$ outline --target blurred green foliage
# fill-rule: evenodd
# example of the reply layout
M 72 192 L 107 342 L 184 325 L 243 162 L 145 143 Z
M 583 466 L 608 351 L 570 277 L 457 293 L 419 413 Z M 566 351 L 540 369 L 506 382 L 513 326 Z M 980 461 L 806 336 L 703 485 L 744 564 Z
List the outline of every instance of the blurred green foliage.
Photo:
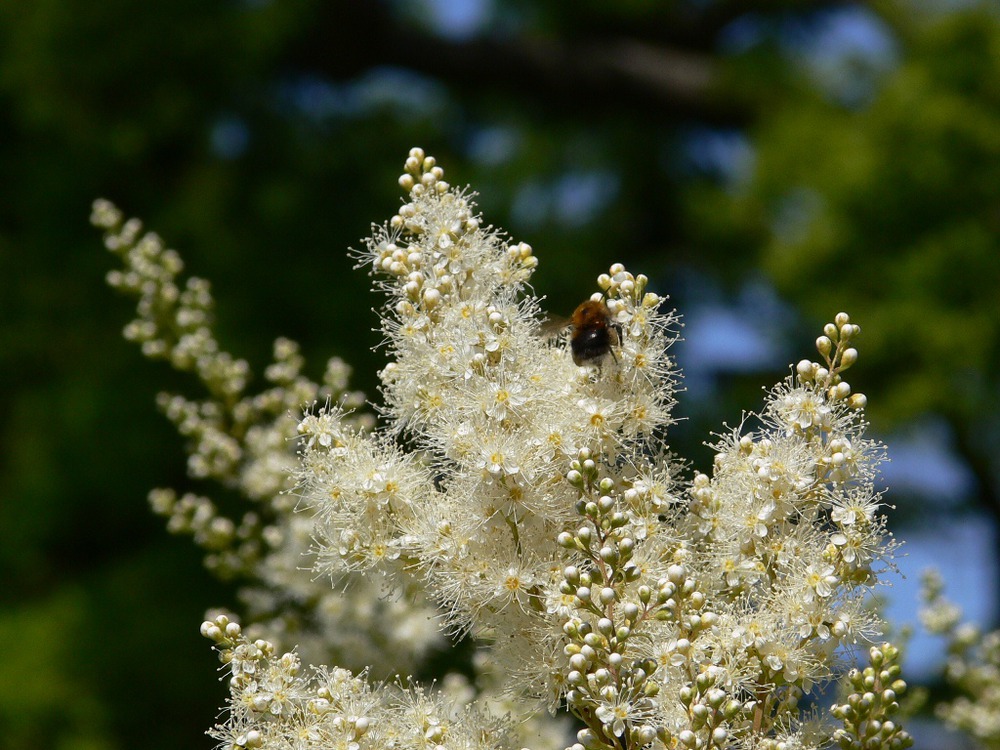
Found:
M 961 454 L 978 479 L 981 499 L 995 518 L 1000 513 L 998 444 L 1000 426 L 1000 178 L 1000 19 L 994 6 L 928 19 L 905 19 L 897 8 L 895 32 L 901 61 L 863 104 L 847 107 L 809 90 L 771 110 L 753 129 L 757 163 L 753 179 L 742 190 L 725 193 L 713 185 L 699 185 L 688 194 L 690 229 L 697 245 L 732 252 L 749 242 L 781 294 L 814 318 L 842 306 L 864 325 L 864 389 L 874 394 L 869 414 L 883 430 L 932 414 L 946 420 Z
M 646 272 L 684 308 L 697 288 L 671 285 L 692 271 L 714 277 L 728 295 L 755 269 L 766 268 L 782 294 L 805 311 L 807 331 L 845 307 L 864 327 L 860 381 L 885 425 L 932 411 L 946 416 L 989 501 L 996 473 L 1000 167 L 1000 25 L 995 12 L 975 5 L 937 15 L 905 0 L 878 3 L 876 13 L 896 45 L 893 64 L 857 74 L 871 85 L 850 102 L 824 88 L 787 41 L 854 5 L 818 2 L 583 3 L 567 14 L 564 3 L 496 0 L 472 35 L 435 35 L 431 2 L 318 2 L 5 0 L 0 6 L 0 378 L 0 629 L 10 652 L 0 668 L 0 729 L 5 747 L 102 748 L 199 746 L 222 698 L 210 649 L 196 631 L 206 607 L 233 603 L 231 590 L 209 579 L 187 540 L 168 538 L 143 501 L 153 485 L 186 486 L 182 444 L 152 406 L 157 390 L 187 388 L 185 381 L 140 357 L 118 334 L 131 311 L 102 284 L 112 261 L 87 223 L 91 200 L 105 195 L 161 233 L 184 257 L 191 272 L 213 281 L 222 343 L 260 369 L 279 334 L 299 340 L 317 378 L 327 355 L 340 354 L 356 367 L 356 384 L 374 396 L 379 340 L 366 281 L 344 253 L 399 204 L 396 177 L 409 146 L 422 145 L 446 167 L 450 181 L 475 185 L 486 219 L 534 246 L 543 264 L 534 281 L 554 311 L 570 311 L 612 261 Z M 734 179 L 691 159 L 691 143 L 704 133 L 746 134 L 753 148 L 754 169 Z M 757 403 L 718 398 L 712 420 Z M 747 28 L 758 30 L 751 43 L 733 44 Z

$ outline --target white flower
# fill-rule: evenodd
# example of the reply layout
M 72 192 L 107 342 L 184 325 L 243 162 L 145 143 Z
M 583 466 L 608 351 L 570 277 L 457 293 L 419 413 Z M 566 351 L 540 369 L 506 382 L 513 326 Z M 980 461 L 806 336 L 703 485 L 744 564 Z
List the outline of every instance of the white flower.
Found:
M 795 429 L 806 431 L 815 428 L 825 430 L 829 428 L 831 417 L 831 409 L 820 392 L 810 388 L 799 387 L 791 390 L 779 397 L 775 405 L 775 412 L 783 422 L 787 425 L 789 430 Z
M 811 601 L 813 591 L 818 596 L 823 598 L 830 597 L 834 590 L 834 586 L 840 581 L 835 574 L 834 566 L 827 564 L 818 565 L 814 564 L 808 564 L 804 572 L 804 575 L 807 586 L 812 590 L 807 594 L 806 601 Z

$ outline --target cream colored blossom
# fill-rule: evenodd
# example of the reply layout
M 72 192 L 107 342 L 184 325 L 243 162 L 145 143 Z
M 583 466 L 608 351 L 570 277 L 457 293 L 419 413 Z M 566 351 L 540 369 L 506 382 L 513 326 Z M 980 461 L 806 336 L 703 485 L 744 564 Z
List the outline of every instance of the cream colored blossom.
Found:
M 282 343 L 269 376 L 314 405 L 297 423 L 271 415 L 272 431 L 255 429 L 251 441 L 227 433 L 220 405 L 169 398 L 164 405 L 183 431 L 200 442 L 193 474 L 243 478 L 259 496 L 293 486 L 298 511 L 275 503 L 276 522 L 258 533 L 278 546 L 260 579 L 302 597 L 315 590 L 295 576 L 293 563 L 313 565 L 312 582 L 378 581 L 335 615 L 366 622 L 380 612 L 388 621 L 379 630 L 393 645 L 413 636 L 415 652 L 429 642 L 431 628 L 475 640 L 481 693 L 469 711 L 424 688 L 374 688 L 349 672 L 330 667 L 303 674 L 295 655 L 281 655 L 265 640 L 252 642 L 225 616 L 204 624 L 232 672 L 229 718 L 214 734 L 229 747 L 516 748 L 516 735 L 479 709 L 493 705 L 533 732 L 549 736 L 537 709 L 568 710 L 583 722 L 572 749 L 819 747 L 823 738 L 799 707 L 800 699 L 843 671 L 847 648 L 877 628 L 869 596 L 891 554 L 875 482 L 883 449 L 864 435 L 863 397 L 852 392 L 842 373 L 856 362 L 859 328 L 840 312 L 816 341 L 820 362 L 805 360 L 767 395 L 762 409 L 716 439 L 711 470 L 693 473 L 670 453 L 669 436 L 678 375 L 670 352 L 678 321 L 645 277 L 616 262 L 598 277 L 591 297 L 605 302 L 615 334 L 611 358 L 577 367 L 565 339 L 543 335 L 541 303 L 528 284 L 539 263 L 530 245 L 512 241 L 479 218 L 469 192 L 452 187 L 434 158 L 414 148 L 399 180 L 406 202 L 354 255 L 384 299 L 380 312 L 388 362 L 380 372 L 383 422 L 377 429 L 351 412 L 356 400 L 299 384 L 295 348 Z M 170 276 L 177 261 L 154 242 L 136 243 L 136 227 L 121 227 L 112 246 L 137 247 L 135 260 L 167 295 L 185 300 L 176 342 L 142 319 L 131 334 L 156 352 L 211 379 L 223 393 L 242 393 L 246 368 L 231 357 L 199 358 L 212 347 L 205 326 L 211 300 L 203 283 L 179 291 Z M 236 524 L 210 523 L 218 515 L 208 499 L 160 495 L 155 506 L 210 542 L 224 546 L 240 536 Z M 299 434 L 297 471 L 290 464 L 278 435 Z M 847 707 L 838 737 L 849 743 L 860 731 Z M 437 618 L 420 620 L 411 600 L 434 603 Z M 870 715 L 881 723 L 893 708 L 888 699 Z M 468 684 L 454 679 L 452 696 L 471 697 Z M 319 612 L 337 610 L 337 597 L 322 596 Z M 872 664 L 895 656 L 889 649 L 872 654 Z M 122 277 L 117 283 L 136 289 L 136 279 Z

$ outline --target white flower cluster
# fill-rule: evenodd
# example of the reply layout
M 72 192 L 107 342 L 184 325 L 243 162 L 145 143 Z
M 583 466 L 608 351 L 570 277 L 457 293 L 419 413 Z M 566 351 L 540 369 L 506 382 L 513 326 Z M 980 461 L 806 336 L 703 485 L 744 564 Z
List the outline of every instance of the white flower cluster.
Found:
M 214 642 L 230 674 L 229 686 L 232 696 L 228 721 L 209 732 L 223 747 L 252 749 L 278 747 L 306 749 L 381 750 L 386 747 L 401 750 L 423 750 L 443 746 L 484 750 L 500 750 L 507 745 L 508 724 L 463 706 L 463 691 L 458 687 L 436 692 L 390 688 L 373 689 L 363 675 L 355 676 L 343 668 L 303 670 L 298 655 L 291 653 L 278 654 L 270 642 L 260 639 L 249 641 L 237 623 L 220 616 L 202 624 L 202 634 Z
M 536 301 L 522 293 L 536 259 L 525 244 L 506 246 L 494 231 L 482 228 L 465 196 L 447 188 L 432 160 L 415 151 L 407 164 L 412 200 L 369 243 L 363 260 L 390 280 L 380 284 L 391 296 L 384 325 L 393 359 L 381 373 L 390 431 L 381 437 L 361 434 L 342 424 L 338 411 L 326 410 L 301 422 L 300 431 L 308 437 L 302 475 L 303 494 L 320 518 L 321 555 L 331 571 L 387 564 L 409 574 L 419 570 L 429 591 L 446 605 L 451 628 L 516 645 L 525 668 L 538 665 L 531 643 L 549 652 L 558 644 L 537 628 L 548 629 L 546 591 L 554 590 L 562 565 L 553 540 L 572 516 L 578 492 L 562 479 L 570 461 L 584 447 L 622 465 L 636 461 L 657 429 L 668 422 L 672 383 L 664 353 L 670 317 L 658 314 L 659 298 L 645 291 L 646 280 L 617 267 L 603 281 L 612 325 L 622 327 L 624 340 L 615 362 L 578 368 L 561 348 L 540 335 Z M 419 450 L 403 452 L 394 440 L 402 432 Z
M 105 246 L 122 260 L 123 269 L 110 271 L 107 282 L 114 288 L 137 299 L 137 318 L 125 327 L 125 338 L 140 344 L 146 356 L 169 361 L 176 369 L 194 374 L 208 395 L 198 399 L 162 392 L 157 403 L 188 442 L 188 472 L 193 478 L 212 481 L 248 501 L 238 517 L 228 517 L 208 497 L 161 488 L 149 493 L 153 510 L 167 518 L 171 532 L 190 534 L 206 553 L 206 565 L 220 577 L 244 581 L 240 594 L 251 634 L 290 646 L 297 645 L 302 655 L 317 662 L 332 660 L 355 669 L 367 667 L 383 678 L 418 666 L 425 655 L 444 640 L 429 621 L 431 612 L 425 600 L 411 592 L 389 591 L 371 579 L 353 575 L 336 591 L 308 570 L 314 522 L 308 514 L 294 512 L 295 499 L 287 493 L 296 463 L 294 438 L 302 405 L 321 399 L 352 409 L 365 403 L 363 395 L 348 390 L 349 367 L 337 357 L 329 360 L 321 384 L 302 375 L 304 362 L 296 343 L 282 338 L 274 343 L 274 361 L 265 369 L 266 388 L 249 394 L 250 365 L 224 351 L 214 335 L 212 312 L 215 304 L 207 280 L 190 278 L 182 285 L 178 278 L 184 267 L 180 256 L 134 218 L 124 222 L 122 212 L 103 199 L 94 203 L 92 222 L 105 231 Z M 373 425 L 372 416 L 356 412 L 345 422 L 360 430 Z
M 254 504 L 241 519 L 228 519 L 206 498 L 157 490 L 151 500 L 173 529 L 193 534 L 217 571 L 250 577 L 244 596 L 259 631 L 248 638 L 229 615 L 217 615 L 202 626 L 231 673 L 228 719 L 212 733 L 227 748 L 401 748 L 483 750 L 567 743 L 560 724 L 538 710 L 574 715 L 581 724 L 570 750 L 701 749 L 904 748 L 912 741 L 890 717 L 904 688 L 894 646 L 870 650 L 870 667 L 843 674 L 849 696 L 822 716 L 799 703 L 844 672 L 851 647 L 879 631 L 868 595 L 893 555 L 874 482 L 884 450 L 864 435 L 865 396 L 853 393 L 842 375 L 857 359 L 858 326 L 840 312 L 816 341 L 820 361 L 803 360 L 767 397 L 761 416 L 719 436 L 713 469 L 689 478 L 667 446 L 677 376 L 668 352 L 678 324 L 646 279 L 615 263 L 563 331 L 545 321 L 528 284 L 538 262 L 530 245 L 510 242 L 476 215 L 471 195 L 450 186 L 433 158 L 414 148 L 400 180 L 409 199 L 356 255 L 388 298 L 381 314 L 389 361 L 381 372 L 384 426 L 354 411 L 361 399 L 346 390 L 346 367 L 335 362 L 323 387 L 304 378 L 295 344 L 277 341 L 266 392 L 247 396 L 248 367 L 222 351 L 211 331 L 212 299 L 205 281 L 178 288 L 179 258 L 106 203 L 95 204 L 95 219 L 126 266 L 110 283 L 139 297 L 139 317 L 126 331 L 148 353 L 196 374 L 210 394 L 203 401 L 163 395 L 160 405 L 192 443 L 190 473 L 235 488 Z M 309 658 L 321 654 L 357 671 L 366 663 L 382 674 L 415 671 L 439 634 L 437 628 L 475 641 L 474 681 L 449 675 L 440 694 L 415 687 L 371 687 L 364 674 L 323 667 L 302 674 L 298 654 L 279 654 L 271 640 L 297 638 Z M 327 404 L 294 421 L 288 413 L 319 399 Z M 292 434 L 300 436 L 297 469 L 289 449 Z
M 950 726 L 968 733 L 983 747 L 994 748 L 1000 747 L 1000 630 L 984 632 L 974 624 L 962 621 L 962 612 L 959 607 L 945 598 L 943 582 L 939 573 L 933 570 L 925 572 L 922 582 L 925 605 L 920 614 L 923 625 L 929 632 L 946 637 L 948 658 L 944 670 L 944 680 L 957 695 L 952 700 L 935 705 L 935 713 Z
M 579 321 L 570 338 L 601 333 L 609 346 L 592 357 L 574 356 L 565 338 L 547 336 L 527 282 L 537 263 L 530 246 L 509 242 L 480 222 L 468 195 L 449 186 L 434 159 L 414 148 L 400 180 L 410 199 L 358 254 L 389 298 L 382 319 L 391 360 L 381 372 L 386 430 L 361 432 L 335 407 L 309 414 L 298 426 L 304 442 L 298 492 L 317 521 L 318 569 L 338 577 L 345 571 L 378 571 L 400 585 L 418 585 L 437 602 L 451 631 L 476 637 L 485 649 L 484 663 L 503 688 L 556 710 L 564 705 L 587 726 L 577 735 L 576 749 L 655 747 L 815 747 L 833 736 L 833 727 L 802 720 L 799 699 L 837 674 L 847 646 L 878 631 L 865 599 L 891 555 L 873 481 L 883 448 L 864 437 L 864 395 L 853 393 L 841 374 L 858 359 L 852 343 L 861 330 L 840 312 L 817 341 L 821 362 L 804 361 L 770 394 L 756 429 L 744 425 L 719 439 L 714 469 L 685 483 L 665 444 L 676 381 L 668 351 L 676 321 L 642 277 L 617 264 L 599 278 L 593 301 L 602 314 Z M 851 730 L 841 730 L 837 740 L 852 741 Z

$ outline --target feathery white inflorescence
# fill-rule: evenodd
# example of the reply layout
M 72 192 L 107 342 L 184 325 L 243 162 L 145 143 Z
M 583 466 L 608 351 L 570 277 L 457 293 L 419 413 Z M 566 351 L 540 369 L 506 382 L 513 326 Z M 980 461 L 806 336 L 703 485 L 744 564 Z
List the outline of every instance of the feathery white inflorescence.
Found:
M 299 489 L 316 516 L 323 570 L 374 568 L 402 578 L 415 575 L 443 610 L 447 627 L 488 643 L 488 661 L 513 692 L 542 701 L 553 712 L 563 703 L 589 724 L 577 745 L 602 748 L 607 737 L 631 747 L 676 741 L 689 748 L 805 735 L 797 707 L 801 695 L 833 678 L 847 645 L 876 634 L 879 625 L 865 598 L 891 556 L 874 481 L 884 449 L 864 436 L 863 395 L 853 394 L 841 374 L 858 359 L 853 341 L 861 331 L 841 312 L 817 343 L 821 362 L 802 361 L 770 394 L 756 426 L 748 422 L 718 438 L 713 472 L 696 474 L 685 488 L 665 442 L 677 379 L 668 352 L 678 322 L 642 277 L 617 264 L 599 277 L 594 299 L 604 299 L 618 334 L 612 357 L 580 368 L 564 343 L 541 334 L 539 305 L 527 283 L 538 262 L 528 244 L 510 242 L 479 219 L 468 194 L 450 187 L 435 160 L 415 148 L 400 181 L 409 199 L 357 255 L 387 298 L 382 315 L 389 361 L 381 373 L 386 431 L 376 436 L 341 427 L 335 410 L 310 416 L 299 426 L 306 439 Z
M 137 317 L 125 327 L 125 337 L 138 344 L 149 358 L 166 360 L 177 370 L 192 374 L 205 394 L 199 398 L 161 392 L 157 404 L 187 441 L 188 471 L 193 478 L 214 483 L 246 501 L 234 516 L 223 512 L 209 497 L 166 489 L 154 489 L 148 498 L 155 512 L 166 517 L 169 531 L 190 535 L 205 552 L 205 564 L 221 578 L 241 580 L 239 593 L 248 632 L 288 648 L 295 646 L 304 657 L 317 663 L 329 661 L 386 677 L 416 667 L 424 656 L 442 642 L 425 599 L 418 592 L 387 589 L 383 582 L 354 574 L 340 578 L 334 587 L 308 570 L 315 525 L 307 513 L 296 513 L 291 476 L 297 464 L 295 439 L 302 405 L 325 400 L 351 412 L 337 424 L 366 430 L 374 424 L 373 416 L 357 409 L 364 405 L 364 395 L 348 389 L 349 368 L 340 358 L 329 359 L 321 382 L 314 382 L 303 374 L 304 360 L 296 343 L 282 337 L 274 342 L 272 363 L 264 370 L 265 386 L 258 392 L 249 391 L 250 365 L 223 350 L 213 328 L 214 299 L 208 282 L 199 278 L 179 279 L 184 267 L 180 255 L 135 219 L 125 220 L 121 212 L 107 201 L 96 201 L 91 221 L 105 231 L 105 246 L 121 260 L 122 268 L 107 274 L 110 286 L 137 299 Z
M 910 738 L 889 718 L 904 687 L 890 643 L 870 650 L 870 668 L 848 674 L 854 693 L 822 719 L 798 706 L 803 696 L 842 673 L 850 647 L 877 634 L 880 624 L 868 597 L 895 549 L 885 530 L 876 479 L 884 448 L 865 436 L 864 399 L 842 377 L 857 360 L 858 326 L 840 312 L 817 340 L 818 361 L 802 360 L 767 396 L 762 413 L 717 437 L 713 468 L 688 479 L 666 443 L 678 378 L 669 351 L 679 324 L 645 277 L 617 264 L 597 277 L 592 299 L 605 302 L 614 331 L 610 355 L 576 365 L 567 341 L 544 334 L 540 304 L 528 284 L 538 262 L 530 245 L 510 241 L 478 217 L 470 193 L 451 187 L 433 158 L 414 148 L 399 181 L 408 198 L 356 255 L 386 299 L 380 313 L 389 361 L 381 371 L 383 425 L 377 430 L 360 421 L 347 402 L 310 410 L 297 424 L 301 460 L 293 479 L 301 513 L 276 505 L 289 531 L 312 528 L 314 570 L 338 582 L 363 576 L 397 594 L 385 629 L 395 645 L 419 609 L 407 606 L 407 595 L 418 594 L 436 603 L 442 629 L 477 639 L 476 689 L 459 677 L 442 683 L 452 698 L 419 689 L 373 688 L 344 670 L 323 668 L 303 678 L 293 653 L 279 657 L 268 641 L 250 642 L 225 615 L 203 625 L 232 674 L 229 720 L 213 733 L 227 747 L 307 748 L 340 747 L 498 748 L 557 731 L 536 709 L 568 710 L 584 724 L 570 750 L 636 750 L 640 748 L 818 748 L 833 740 L 846 747 L 907 747 Z M 279 440 L 264 430 L 254 462 L 238 458 L 249 445 L 206 438 L 198 459 L 207 475 L 255 477 L 263 497 L 286 485 L 272 481 Z M 213 363 L 207 337 L 194 334 L 182 352 L 141 320 L 136 332 L 155 353 L 176 358 L 239 394 L 243 370 L 227 359 Z M 164 496 L 162 511 L 210 539 L 232 533 L 199 503 Z M 164 406 L 193 435 L 207 434 L 203 410 L 180 399 Z M 284 554 L 273 586 L 302 587 Z M 288 380 L 298 372 L 293 357 L 272 366 Z M 192 321 L 211 298 L 193 295 Z M 489 719 L 490 712 L 515 719 L 509 727 Z M 453 704 L 474 700 L 476 708 L 459 712 Z M 415 647 L 431 642 L 418 626 Z M 884 692 L 869 701 L 869 682 Z

